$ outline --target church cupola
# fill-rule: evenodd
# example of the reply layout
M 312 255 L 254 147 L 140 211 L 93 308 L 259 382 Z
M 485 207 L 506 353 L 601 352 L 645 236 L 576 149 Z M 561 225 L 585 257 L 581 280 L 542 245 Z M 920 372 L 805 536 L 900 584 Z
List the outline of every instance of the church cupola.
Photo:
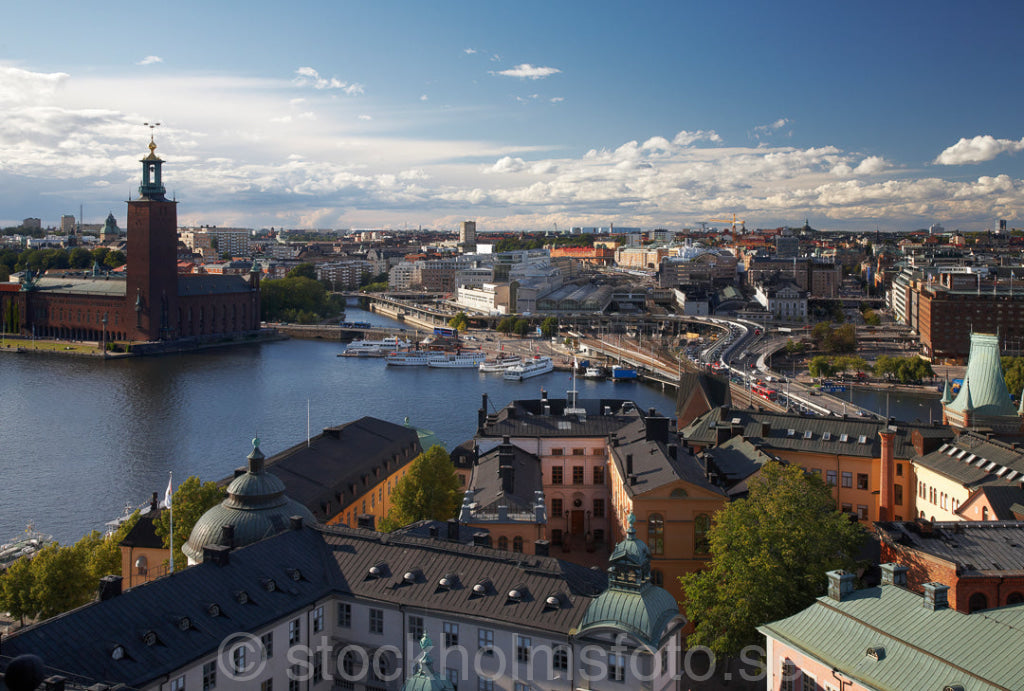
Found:
M 142 159 L 143 169 L 142 182 L 139 187 L 140 197 L 155 201 L 166 201 L 165 194 L 165 189 L 162 183 L 162 173 L 161 169 L 163 161 L 155 153 L 156 145 L 151 133 L 151 141 L 149 145 L 150 154 Z

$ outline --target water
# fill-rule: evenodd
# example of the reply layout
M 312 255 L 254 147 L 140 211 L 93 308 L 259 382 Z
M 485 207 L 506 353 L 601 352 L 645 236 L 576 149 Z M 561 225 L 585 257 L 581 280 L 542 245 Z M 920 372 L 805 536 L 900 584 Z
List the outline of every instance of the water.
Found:
M 888 408 L 889 416 L 901 421 L 928 423 L 932 421 L 942 421 L 942 411 L 939 394 L 925 395 L 905 393 L 888 393 L 882 390 L 853 389 L 852 398 L 854 403 L 869 410 L 885 415 Z M 840 399 L 850 400 L 851 393 L 836 394 Z
M 386 367 L 382 360 L 336 357 L 343 347 L 335 342 L 296 340 L 234 347 L 174 356 L 108 361 L 50 356 L 0 355 L 0 542 L 19 534 L 29 521 L 66 544 L 122 513 L 126 504 L 139 505 L 155 490 L 162 496 L 171 470 L 177 484 L 190 475 L 217 481 L 245 463 L 251 438 L 258 434 L 268 457 L 306 439 L 308 401 L 310 433 L 368 415 L 400 424 L 408 415 L 412 425 L 434 431 L 449 449 L 473 436 L 482 393 L 487 393 L 493 410 L 516 398 L 537 398 L 542 387 L 553 397 L 562 397 L 570 382 L 566 372 L 555 372 L 522 382 L 507 382 L 496 374 L 482 375 L 476 371 Z M 638 383 L 580 380 L 577 384 L 582 398 L 626 398 L 669 415 L 674 414 L 674 394 Z M 346 319 L 398 327 L 397 322 L 349 306 Z

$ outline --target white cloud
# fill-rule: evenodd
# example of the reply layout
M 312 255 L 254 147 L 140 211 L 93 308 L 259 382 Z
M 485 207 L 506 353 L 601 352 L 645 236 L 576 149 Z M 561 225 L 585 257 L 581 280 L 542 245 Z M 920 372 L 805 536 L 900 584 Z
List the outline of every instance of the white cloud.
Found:
M 551 67 L 534 66 L 526 63 L 491 74 L 535 80 L 547 77 L 561 72 L 561 70 Z
M 426 94 L 422 94 L 419 98 L 420 101 L 428 101 L 429 99 L 428 95 Z
M 71 75 L 62 72 L 50 73 L 42 73 L 32 72 L 17 68 L 0 65 L 0 106 L 8 107 L 12 105 L 21 104 L 43 105 L 48 102 L 67 81 Z
M 766 133 L 776 131 L 786 126 L 790 121 L 785 118 L 779 118 L 778 120 L 766 125 L 755 126 L 755 132 Z
M 504 156 L 491 166 L 484 170 L 485 173 L 515 173 L 520 172 L 526 168 L 526 163 L 523 159 L 518 157 Z
M 464 53 L 468 55 L 476 54 L 478 50 L 470 48 L 467 48 L 463 50 Z
M 889 164 L 884 158 L 877 156 L 869 156 L 862 160 L 854 170 L 854 174 L 863 175 L 872 175 L 880 173 L 889 168 Z
M 370 121 L 374 118 L 370 115 L 366 114 L 360 114 L 358 117 L 359 120 L 368 121 Z
M 552 97 L 548 100 L 552 103 L 560 103 L 564 101 L 564 97 Z
M 297 77 L 292 82 L 297 86 L 310 86 L 315 89 L 320 90 L 340 90 L 349 95 L 362 95 L 365 89 L 363 85 L 355 82 L 351 83 L 340 80 L 334 77 L 329 79 L 321 76 L 317 70 L 311 67 L 301 67 L 296 70 Z
M 135 63 L 137 65 L 141 66 L 145 66 L 158 63 L 162 63 L 164 61 L 160 56 L 150 55 Z
M 689 146 L 695 142 L 705 140 L 717 143 L 721 141 L 721 137 L 713 130 L 699 130 L 692 132 L 682 130 L 674 136 L 673 143 L 677 146 Z
M 955 144 L 947 148 L 936 158 L 934 162 L 941 165 L 956 165 L 980 163 L 991 160 L 1004 153 L 1016 153 L 1024 149 L 1024 139 L 1018 141 L 1006 139 L 997 139 L 990 135 L 980 135 L 970 139 L 962 138 Z

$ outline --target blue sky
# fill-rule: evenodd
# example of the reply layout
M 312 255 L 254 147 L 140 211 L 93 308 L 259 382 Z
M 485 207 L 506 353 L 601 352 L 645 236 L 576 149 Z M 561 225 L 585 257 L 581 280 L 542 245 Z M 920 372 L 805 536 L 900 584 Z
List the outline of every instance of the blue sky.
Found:
M 473 218 L 481 231 L 607 225 L 680 228 L 735 214 L 754 228 L 809 222 L 817 228 L 907 230 L 938 222 L 951 229 L 982 230 L 1001 217 L 1022 228 L 1024 203 L 1024 60 L 1017 45 L 1024 22 L 1024 2 L 824 2 L 724 0 L 720 2 L 412 2 L 305 1 L 275 2 L 79 3 L 15 3 L 3 11 L 0 46 L 0 225 L 38 216 L 48 225 L 84 206 L 86 222 L 100 222 L 110 210 L 123 223 L 126 197 L 136 188 L 149 134 L 142 122 L 161 121 L 156 137 L 169 192 L 177 196 L 180 224 L 305 228 L 452 227 Z

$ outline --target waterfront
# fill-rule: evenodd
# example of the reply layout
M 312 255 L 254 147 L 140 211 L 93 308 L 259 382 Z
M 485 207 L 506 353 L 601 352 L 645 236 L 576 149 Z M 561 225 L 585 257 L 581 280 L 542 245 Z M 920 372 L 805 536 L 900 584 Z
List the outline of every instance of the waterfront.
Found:
M 308 402 L 310 434 L 369 415 L 400 424 L 409 415 L 411 425 L 435 431 L 448 449 L 472 437 L 483 392 L 489 395 L 491 412 L 515 398 L 536 398 L 544 387 L 551 396 L 563 397 L 570 383 L 567 372 L 555 372 L 520 383 L 468 370 L 386 367 L 380 359 L 338 358 L 342 343 L 294 340 L 226 348 L 180 355 L 112 361 L 32 354 L 0 356 L 0 471 L 4 480 L 0 507 L 0 541 L 17 535 L 30 520 L 40 530 L 69 543 L 121 513 L 126 503 L 140 504 L 155 490 L 162 496 L 171 470 L 177 484 L 193 473 L 204 480 L 221 479 L 243 464 L 253 436 L 258 434 L 268 457 L 306 439 Z M 626 398 L 669 415 L 674 414 L 674 394 L 638 383 L 578 380 L 581 397 Z M 348 320 L 398 326 L 389 319 L 349 307 Z

